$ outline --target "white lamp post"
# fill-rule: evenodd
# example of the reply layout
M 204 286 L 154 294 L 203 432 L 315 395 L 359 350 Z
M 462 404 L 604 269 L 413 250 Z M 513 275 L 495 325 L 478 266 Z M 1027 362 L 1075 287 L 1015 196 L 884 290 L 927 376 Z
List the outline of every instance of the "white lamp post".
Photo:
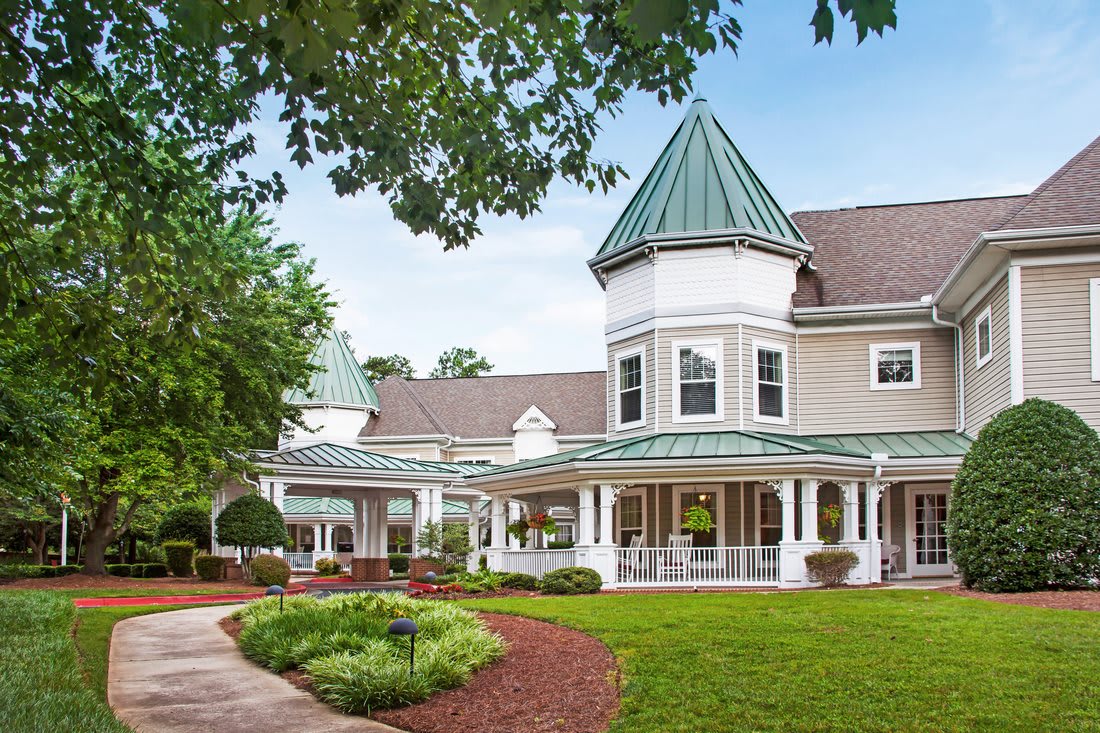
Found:
M 60 564 L 63 566 L 67 564 L 67 552 L 68 548 L 67 541 L 67 537 L 68 523 L 67 512 L 70 501 L 66 494 L 62 494 L 61 499 L 63 512 L 62 516 L 61 533 L 61 557 Z

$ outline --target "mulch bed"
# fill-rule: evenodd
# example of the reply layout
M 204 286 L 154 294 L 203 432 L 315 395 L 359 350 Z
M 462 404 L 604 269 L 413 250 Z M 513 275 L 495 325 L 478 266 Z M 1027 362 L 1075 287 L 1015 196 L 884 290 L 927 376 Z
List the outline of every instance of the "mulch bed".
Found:
M 152 579 L 139 579 L 110 576 L 90 576 L 75 574 L 57 578 L 20 579 L 0 586 L 4 589 L 17 590 L 70 590 L 93 589 L 126 590 L 140 589 L 147 590 L 164 590 L 180 595 L 195 591 L 216 591 L 225 593 L 240 592 L 256 592 L 258 587 L 239 580 L 229 581 L 204 581 L 198 578 L 179 578 L 171 577 Z
M 1048 591 L 1017 593 L 987 593 L 965 588 L 961 587 L 940 589 L 941 592 L 959 596 L 1011 604 L 1033 606 L 1054 609 L 1094 611 L 1100 611 L 1100 591 L 1082 590 Z
M 507 733 L 549 731 L 560 733 L 599 733 L 606 730 L 618 711 L 621 681 L 614 657 L 602 642 L 577 631 L 533 619 L 497 614 L 480 613 L 488 628 L 502 637 L 509 645 L 503 658 L 475 674 L 467 686 L 434 694 L 428 701 L 403 708 L 374 712 L 371 718 L 411 733 Z M 299 671 L 288 671 L 282 677 L 300 688 L 311 691 L 307 678 Z M 222 629 L 233 638 L 239 636 L 240 624 L 227 618 L 221 621 Z M 476 594 L 483 599 L 489 594 Z

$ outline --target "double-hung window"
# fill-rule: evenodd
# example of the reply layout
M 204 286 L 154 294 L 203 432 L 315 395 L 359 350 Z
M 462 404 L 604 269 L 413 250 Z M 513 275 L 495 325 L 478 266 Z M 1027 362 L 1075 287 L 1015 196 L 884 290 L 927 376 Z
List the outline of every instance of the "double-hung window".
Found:
M 789 424 L 787 387 L 787 350 L 785 345 L 753 342 L 754 364 L 754 421 L 781 424 Z
M 644 361 L 645 353 L 644 347 L 633 351 L 616 354 L 616 427 L 620 430 L 645 426 L 645 412 Z
M 991 307 L 987 307 L 979 317 L 975 323 L 975 348 L 976 368 L 980 368 L 992 358 L 992 352 Z
M 906 343 L 870 344 L 869 349 L 870 390 L 878 390 L 920 389 L 921 384 L 920 351 L 920 342 L 908 342 Z
M 674 405 L 674 422 L 719 421 L 723 419 L 722 385 L 723 373 L 721 357 L 722 345 L 720 341 L 673 344 L 673 350 L 675 383 L 673 395 Z

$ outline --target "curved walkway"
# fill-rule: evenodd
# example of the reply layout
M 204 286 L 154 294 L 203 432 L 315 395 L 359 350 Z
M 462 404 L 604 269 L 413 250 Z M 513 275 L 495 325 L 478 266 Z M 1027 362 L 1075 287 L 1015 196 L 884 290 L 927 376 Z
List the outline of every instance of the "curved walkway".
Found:
M 298 733 L 317 733 L 335 731 L 358 731 L 362 733 L 400 733 L 396 729 L 362 717 L 344 715 L 315 699 L 312 695 L 289 684 L 283 678 L 247 661 L 217 622 L 232 611 L 232 607 L 216 606 L 147 615 L 123 620 L 113 628 L 108 673 L 108 700 L 119 718 L 140 733 L 157 733 L 203 731 L 207 733 L 268 733 L 273 730 L 292 730 Z

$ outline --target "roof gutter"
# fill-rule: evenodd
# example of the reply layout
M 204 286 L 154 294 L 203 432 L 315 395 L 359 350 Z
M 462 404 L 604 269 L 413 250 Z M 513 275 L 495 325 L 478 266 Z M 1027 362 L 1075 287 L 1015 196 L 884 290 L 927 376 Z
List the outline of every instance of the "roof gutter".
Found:
M 933 303 L 931 312 L 933 323 L 953 328 L 955 332 L 955 353 L 956 409 L 957 425 L 955 431 L 958 435 L 965 431 L 965 373 L 963 361 L 964 355 L 964 340 L 962 326 L 955 322 L 944 319 L 940 317 L 937 304 Z
M 829 306 L 799 307 L 793 308 L 793 317 L 796 322 L 810 322 L 843 319 L 862 319 L 896 317 L 913 316 L 927 316 L 930 305 L 924 301 L 911 302 L 872 304 L 861 304 L 841 306 Z

